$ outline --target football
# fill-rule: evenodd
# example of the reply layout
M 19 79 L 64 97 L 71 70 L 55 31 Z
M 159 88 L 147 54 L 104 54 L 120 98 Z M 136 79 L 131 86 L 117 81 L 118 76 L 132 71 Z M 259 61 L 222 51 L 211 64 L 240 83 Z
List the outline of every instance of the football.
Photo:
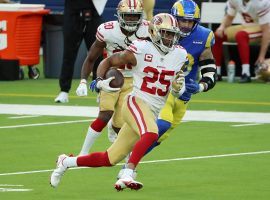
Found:
M 107 79 L 111 77 L 115 77 L 115 79 L 113 79 L 110 83 L 110 87 L 115 88 L 121 88 L 123 86 L 124 82 L 124 77 L 122 73 L 118 70 L 115 68 L 111 68 L 106 72 L 105 77 L 105 79 Z

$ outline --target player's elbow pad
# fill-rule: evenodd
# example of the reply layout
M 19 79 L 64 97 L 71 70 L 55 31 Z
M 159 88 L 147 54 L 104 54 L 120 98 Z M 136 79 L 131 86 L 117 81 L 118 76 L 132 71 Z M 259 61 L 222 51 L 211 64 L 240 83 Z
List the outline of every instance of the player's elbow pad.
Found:
M 215 86 L 216 83 L 215 78 L 216 71 L 216 67 L 215 63 L 213 59 L 209 59 L 201 61 L 199 63 L 201 69 L 202 79 L 201 78 L 200 83 L 202 83 L 206 84 L 206 86 L 203 91 L 205 92 L 211 89 Z

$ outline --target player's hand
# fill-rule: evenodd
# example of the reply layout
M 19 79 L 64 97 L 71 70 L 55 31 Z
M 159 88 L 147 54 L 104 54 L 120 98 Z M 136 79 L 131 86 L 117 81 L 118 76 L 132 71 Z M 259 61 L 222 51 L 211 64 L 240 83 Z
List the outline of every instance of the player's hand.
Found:
M 89 91 L 90 89 L 93 93 L 95 91 L 98 92 L 100 91 L 96 88 L 97 80 L 97 79 L 96 79 L 92 81 L 89 86 Z
M 200 91 L 200 87 L 199 84 L 192 79 L 190 79 L 188 83 L 185 84 L 186 90 L 186 92 L 193 94 L 195 94 L 199 92 Z
M 110 77 L 110 78 L 103 80 L 101 80 L 97 81 L 96 86 L 96 88 L 100 89 L 106 92 L 115 92 L 120 90 L 120 88 L 113 88 L 109 86 L 111 85 L 109 85 L 112 80 L 116 78 L 114 77 Z
M 184 87 L 185 83 L 185 79 L 184 75 L 185 76 L 183 71 L 182 70 L 178 72 L 175 77 L 172 83 L 172 87 L 171 92 L 174 96 L 179 97 L 180 90 Z
M 265 62 L 265 57 L 258 56 L 258 57 L 255 63 L 255 66 L 263 65 Z
M 80 97 L 84 96 L 87 96 L 88 91 L 87 90 L 87 81 L 84 79 L 83 78 L 80 82 L 80 83 L 77 89 L 76 88 L 76 92 L 77 96 L 82 96 Z
M 191 95 L 193 94 L 186 92 L 185 92 L 178 98 L 181 100 L 185 102 L 187 102 L 191 99 Z
M 216 29 L 215 34 L 215 35 L 219 37 L 219 38 L 223 38 L 225 29 L 221 26 L 220 26 Z

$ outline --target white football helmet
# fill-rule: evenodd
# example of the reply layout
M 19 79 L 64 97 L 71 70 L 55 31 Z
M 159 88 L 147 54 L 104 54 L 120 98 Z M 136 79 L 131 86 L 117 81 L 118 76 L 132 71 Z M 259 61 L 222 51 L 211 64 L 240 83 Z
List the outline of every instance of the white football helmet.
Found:
M 178 26 L 177 20 L 171 15 L 166 13 L 161 13 L 156 15 L 155 15 L 151 21 L 149 27 L 149 32 L 151 36 L 151 39 L 154 44 L 159 47 L 159 48 L 162 52 L 167 53 L 175 48 L 173 46 L 177 44 L 180 37 L 180 32 Z
M 122 28 L 129 32 L 135 32 L 139 27 L 142 21 L 143 17 L 143 4 L 141 0 L 121 0 L 118 5 L 117 10 L 117 15 L 120 26 Z M 133 16 L 133 19 L 130 18 Z
M 264 63 L 259 65 L 255 70 L 256 76 L 256 78 L 263 81 L 268 82 L 270 81 L 270 58 L 268 59 L 266 59 Z

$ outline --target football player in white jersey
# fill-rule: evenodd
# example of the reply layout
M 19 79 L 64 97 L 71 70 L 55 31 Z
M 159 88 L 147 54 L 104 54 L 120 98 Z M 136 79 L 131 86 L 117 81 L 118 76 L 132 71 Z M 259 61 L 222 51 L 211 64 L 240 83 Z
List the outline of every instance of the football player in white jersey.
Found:
M 80 166 L 91 167 L 113 166 L 122 160 L 128 153 L 132 151 L 132 153 L 120 179 L 115 184 L 115 189 L 120 190 L 127 188 L 138 190 L 142 188 L 143 184 L 133 179 L 133 174 L 136 167 L 148 148 L 158 139 L 158 128 L 156 122 L 157 117 L 170 92 L 175 96 L 179 96 L 185 90 L 183 69 L 187 60 L 187 53 L 185 49 L 180 46 L 176 45 L 180 34 L 176 19 L 172 15 L 163 13 L 155 16 L 150 23 L 149 30 L 151 37 L 145 40 L 135 40 L 125 51 L 114 54 L 101 62 L 97 70 L 97 75 L 100 76 L 96 85 L 98 89 L 112 91 L 108 79 L 103 80 L 105 74 L 108 69 L 113 66 L 119 66 L 123 64 L 129 64 L 132 66 L 133 80 L 133 89 L 131 93 L 127 95 L 122 107 L 122 112 L 124 123 L 115 142 L 104 152 L 96 152 L 83 156 L 73 157 L 69 157 L 64 154 L 58 156 L 57 167 L 51 175 L 51 186 L 57 187 L 65 171 L 70 167 L 76 167 Z
M 106 53 L 110 56 L 115 53 L 125 50 L 128 45 L 135 39 L 144 38 L 149 36 L 148 30 L 149 22 L 142 19 L 143 15 L 143 5 L 141 0 L 120 0 L 117 10 L 118 21 L 110 21 L 102 24 L 98 27 L 96 35 L 96 40 L 91 47 L 88 55 L 83 65 L 81 73 L 81 81 L 76 91 L 78 96 L 87 96 L 87 79 L 97 58 L 102 54 L 104 49 L 106 49 Z M 88 129 L 85 140 L 79 155 L 84 155 L 88 154 L 90 149 L 95 141 L 101 134 L 102 131 L 112 117 L 112 127 L 110 130 L 110 136 L 113 135 L 114 137 L 109 139 L 113 142 L 123 124 L 123 120 L 121 114 L 121 107 L 125 97 L 132 89 L 132 82 L 131 65 L 124 65 L 118 68 L 120 69 L 125 78 L 124 85 L 119 91 L 112 93 L 105 90 L 100 91 L 99 96 L 99 112 L 98 116 L 91 124 Z
M 215 32 L 216 40 L 213 50 L 214 56 L 216 60 L 217 69 L 217 73 L 221 78 L 222 48 L 222 42 L 225 41 L 233 42 L 237 42 L 240 58 L 242 65 L 242 75 L 239 83 L 244 83 L 251 82 L 250 73 L 250 66 L 249 59 L 250 55 L 249 44 L 254 43 L 260 43 L 260 49 L 258 57 L 254 65 L 262 64 L 265 60 L 265 56 L 269 45 L 270 35 L 270 0 L 228 0 L 227 5 L 226 14 L 221 24 Z M 231 26 L 233 20 L 237 12 L 241 14 L 243 18 L 244 22 L 242 25 Z

